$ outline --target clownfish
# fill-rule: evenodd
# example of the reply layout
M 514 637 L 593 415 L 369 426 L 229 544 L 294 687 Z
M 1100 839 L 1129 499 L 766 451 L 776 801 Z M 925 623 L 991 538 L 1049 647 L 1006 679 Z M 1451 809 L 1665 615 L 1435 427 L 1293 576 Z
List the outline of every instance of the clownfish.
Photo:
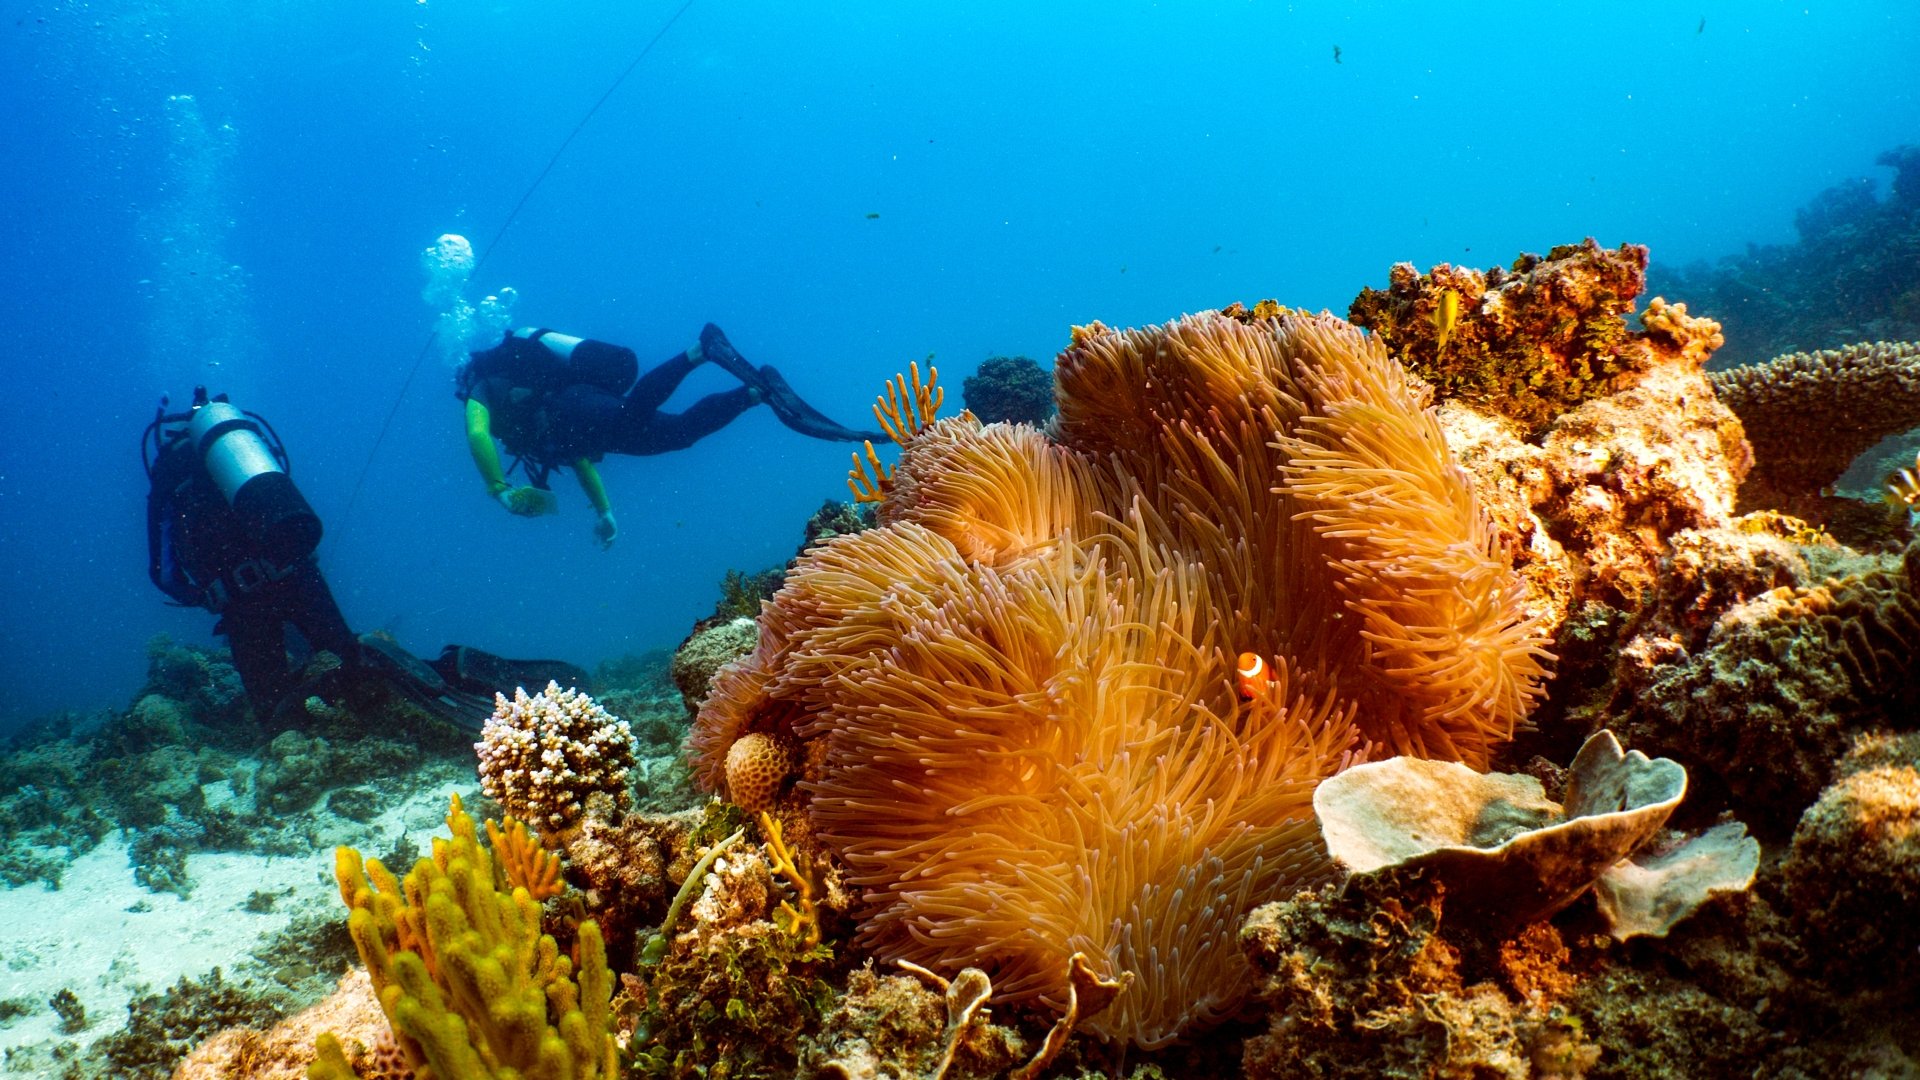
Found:
M 1273 676 L 1264 658 L 1252 652 L 1243 652 L 1238 656 L 1236 670 L 1236 685 L 1239 695 L 1244 699 L 1250 699 L 1260 695 L 1273 682 Z

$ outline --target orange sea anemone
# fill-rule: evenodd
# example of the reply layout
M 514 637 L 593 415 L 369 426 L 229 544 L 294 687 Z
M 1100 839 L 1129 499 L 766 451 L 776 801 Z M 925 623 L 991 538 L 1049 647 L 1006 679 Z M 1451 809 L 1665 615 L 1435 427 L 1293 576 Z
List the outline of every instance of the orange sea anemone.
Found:
M 1233 308 L 1135 332 L 1080 327 L 1055 367 L 1059 416 L 1050 432 L 959 417 L 918 425 L 884 487 L 879 528 L 829 541 L 804 554 L 764 613 L 757 651 L 718 677 L 691 740 L 700 781 L 726 791 L 729 748 L 753 733 L 796 741 L 808 814 L 861 893 L 859 946 L 946 973 L 980 966 L 1005 1004 L 1064 1005 L 1069 957 L 1084 952 L 1102 976 L 1135 975 L 1129 990 L 1083 1026 L 1104 1037 L 1158 1047 L 1237 1005 L 1249 976 L 1234 939 L 1244 912 L 1324 872 L 1310 810 L 1313 785 L 1358 757 L 1404 751 L 1483 764 L 1529 709 L 1543 676 L 1542 630 L 1523 608 L 1520 581 L 1495 551 L 1468 478 L 1451 460 L 1421 389 L 1366 336 L 1337 319 L 1263 310 L 1257 318 Z M 1242 652 L 1263 659 L 1261 680 L 1237 677 Z

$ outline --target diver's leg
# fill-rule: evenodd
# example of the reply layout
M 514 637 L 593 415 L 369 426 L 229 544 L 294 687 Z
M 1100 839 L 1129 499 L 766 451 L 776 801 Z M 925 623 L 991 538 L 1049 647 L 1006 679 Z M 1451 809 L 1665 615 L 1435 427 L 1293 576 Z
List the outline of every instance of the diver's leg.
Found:
M 287 620 L 296 627 L 312 649 L 332 652 L 346 668 L 358 667 L 360 662 L 358 641 L 346 622 L 315 560 L 309 558 L 294 570 L 288 579 L 280 583 L 286 591 L 282 599 Z
M 705 396 L 682 413 L 655 413 L 645 427 L 633 432 L 632 437 L 619 452 L 642 455 L 663 453 L 687 448 L 706 436 L 724 427 L 761 400 L 757 389 L 743 386 L 733 390 Z
M 626 408 L 644 414 L 653 413 L 703 361 L 697 350 L 683 352 L 659 365 L 639 378 L 625 396 Z
M 217 629 L 227 637 L 233 663 L 258 720 L 263 723 L 271 722 L 277 706 L 293 688 L 294 679 L 288 665 L 284 624 L 280 614 L 269 605 L 237 602 L 226 611 Z

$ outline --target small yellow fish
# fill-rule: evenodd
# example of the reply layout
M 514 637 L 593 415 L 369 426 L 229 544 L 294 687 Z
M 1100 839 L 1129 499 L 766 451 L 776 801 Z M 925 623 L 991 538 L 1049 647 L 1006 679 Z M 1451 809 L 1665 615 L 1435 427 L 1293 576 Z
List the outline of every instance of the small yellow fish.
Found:
M 1459 293 L 1450 288 L 1441 289 L 1439 300 L 1431 316 L 1431 321 L 1435 331 L 1436 352 L 1443 352 L 1458 321 L 1460 305 Z

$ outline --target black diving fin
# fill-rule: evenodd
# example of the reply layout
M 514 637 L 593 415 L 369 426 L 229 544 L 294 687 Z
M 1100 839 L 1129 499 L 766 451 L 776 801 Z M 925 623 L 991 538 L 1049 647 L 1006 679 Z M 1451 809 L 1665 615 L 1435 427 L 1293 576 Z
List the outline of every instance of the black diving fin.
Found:
M 551 682 L 566 688 L 587 688 L 591 677 L 585 670 L 573 664 L 557 660 L 511 660 L 470 646 L 448 644 L 431 666 L 452 687 L 461 692 L 483 696 L 490 701 L 495 692 L 511 697 L 516 688 L 523 687 L 530 693 L 539 693 Z
M 404 699 L 463 730 L 477 735 L 493 714 L 494 706 L 491 696 L 468 692 L 450 685 L 435 667 L 419 659 L 390 639 L 380 635 L 366 634 L 359 638 L 363 669 L 379 677 Z
M 804 401 L 777 370 L 770 366 L 755 368 L 740 355 L 717 325 L 709 323 L 702 330 L 700 341 L 703 357 L 756 390 L 784 425 L 804 435 L 830 441 L 858 442 L 862 441 L 887 442 L 890 438 L 883 432 L 854 430 L 839 424 Z

